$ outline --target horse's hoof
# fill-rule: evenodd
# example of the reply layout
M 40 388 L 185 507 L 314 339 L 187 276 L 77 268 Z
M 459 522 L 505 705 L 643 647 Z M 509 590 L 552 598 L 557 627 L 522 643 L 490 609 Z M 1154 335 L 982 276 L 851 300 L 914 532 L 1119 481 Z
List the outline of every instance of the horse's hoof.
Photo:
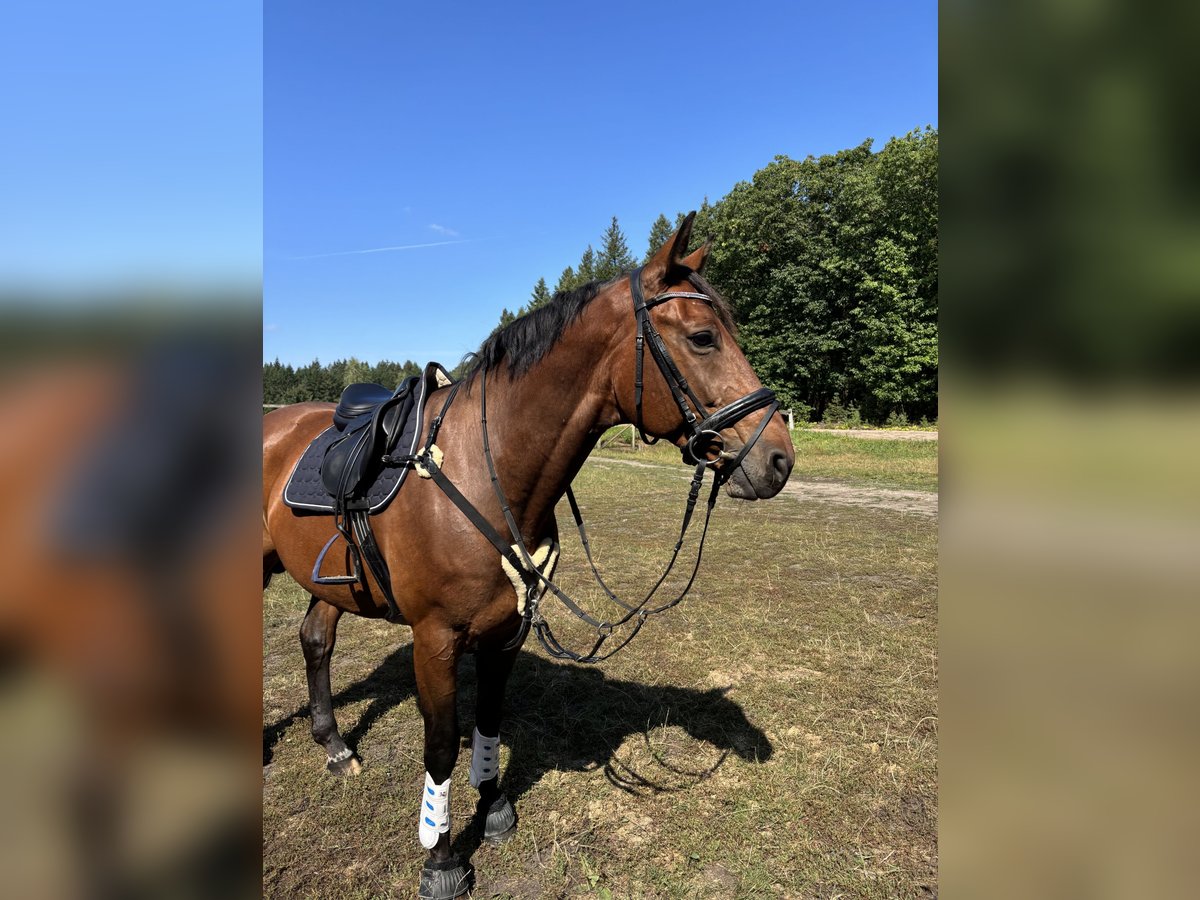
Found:
M 505 843 L 515 835 L 517 819 L 515 811 L 506 796 L 501 794 L 491 805 L 487 811 L 483 829 L 483 839 L 491 844 L 497 845 Z
M 349 753 L 350 754 L 340 759 L 336 758 L 329 758 L 326 765 L 328 771 L 334 775 L 343 776 L 357 775 L 362 771 L 362 767 L 361 763 L 355 754 Z
M 467 895 L 473 884 L 473 870 L 469 864 L 465 865 L 455 857 L 443 862 L 426 861 L 422 869 L 418 894 L 418 900 L 453 900 Z

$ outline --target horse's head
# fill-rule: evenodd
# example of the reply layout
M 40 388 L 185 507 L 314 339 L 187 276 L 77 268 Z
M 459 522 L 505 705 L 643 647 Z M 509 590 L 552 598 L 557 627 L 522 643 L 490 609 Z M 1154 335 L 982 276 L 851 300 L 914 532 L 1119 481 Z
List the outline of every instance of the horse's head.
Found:
M 670 440 L 690 455 L 706 456 L 716 468 L 733 467 L 726 487 L 730 496 L 749 500 L 772 497 L 783 488 L 795 461 L 789 431 L 776 409 L 736 342 L 736 330 L 728 305 L 699 277 L 710 251 L 707 244 L 687 255 L 694 212 L 640 271 L 640 291 L 628 280 L 623 288 L 635 334 L 634 341 L 623 336 L 615 348 L 614 385 L 622 415 L 649 435 Z M 639 324 L 639 300 L 646 306 Z

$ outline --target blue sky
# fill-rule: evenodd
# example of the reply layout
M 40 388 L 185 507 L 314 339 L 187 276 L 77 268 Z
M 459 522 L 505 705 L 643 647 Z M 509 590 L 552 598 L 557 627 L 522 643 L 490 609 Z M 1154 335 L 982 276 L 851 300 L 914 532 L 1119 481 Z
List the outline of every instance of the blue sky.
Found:
M 935 3 L 545 4 L 421 4 L 359 0 L 355 3 L 212 0 L 202 4 L 117 0 L 102 6 L 71 0 L 13 6 L 0 33 L 0 68 L 6 129 L 0 157 L 0 294 L 20 284 L 73 290 L 162 281 L 192 286 L 264 281 L 264 356 L 299 364 L 345 357 L 456 361 L 489 333 L 502 307 L 519 307 L 540 275 L 552 283 L 617 215 L 635 253 L 642 254 L 651 220 L 715 200 L 778 155 L 822 154 L 937 122 Z
M 522 305 L 539 275 L 551 283 L 617 215 L 634 253 L 643 254 L 652 219 L 718 199 L 778 154 L 800 157 L 832 151 L 937 123 L 936 6 L 933 2 L 496 4 L 312 3 L 271 1 L 265 7 L 265 238 L 264 358 L 299 364 L 349 357 L 454 363 L 492 330 L 501 308 Z
M 7 5 L 0 33 L 0 107 L 3 111 L 4 139 L 0 144 L 0 293 L 20 287 L 76 294 L 147 282 L 179 284 L 190 289 L 218 284 L 257 287 L 262 259 L 262 15 L 259 6 L 239 0 L 207 0 L 202 4 L 133 0 L 87 3 L 76 0 L 41 0 Z
M 264 358 L 299 364 L 345 357 L 456 361 L 491 331 L 501 308 L 522 305 L 539 275 L 552 284 L 617 215 L 633 252 L 642 254 L 653 218 L 696 208 L 706 196 L 715 201 L 780 153 L 796 157 L 825 153 L 937 123 L 936 4 L 913 3 L 445 4 L 267 2 L 265 14 L 265 238 Z M 414 248 L 360 253 L 384 247 Z

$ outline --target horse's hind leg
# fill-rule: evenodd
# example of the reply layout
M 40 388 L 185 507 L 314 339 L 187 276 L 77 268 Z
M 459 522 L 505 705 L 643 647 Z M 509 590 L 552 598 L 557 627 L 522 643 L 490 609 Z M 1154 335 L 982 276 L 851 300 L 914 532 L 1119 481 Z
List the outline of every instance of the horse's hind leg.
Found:
M 336 629 L 341 610 L 314 597 L 300 629 L 300 639 L 305 658 L 313 738 L 327 752 L 327 767 L 330 772 L 340 775 L 357 774 L 361 769 L 360 762 L 344 741 L 337 728 L 332 706 L 330 674 L 330 663 L 336 636 Z
M 476 725 L 473 736 L 470 782 L 481 791 L 476 814 L 483 831 L 483 839 L 491 843 L 502 843 L 512 837 L 516 828 L 516 814 L 506 795 L 499 790 L 499 738 L 507 682 L 519 649 L 488 649 L 480 648 L 477 653 L 476 664 L 478 688 L 477 692 Z

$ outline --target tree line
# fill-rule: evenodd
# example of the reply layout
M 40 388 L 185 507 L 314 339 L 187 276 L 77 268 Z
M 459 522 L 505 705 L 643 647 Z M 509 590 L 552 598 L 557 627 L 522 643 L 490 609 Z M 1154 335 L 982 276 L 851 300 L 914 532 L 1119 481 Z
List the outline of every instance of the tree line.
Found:
M 890 140 L 876 153 L 871 141 L 828 155 L 797 160 L 781 155 L 715 203 L 702 202 L 693 228 L 692 249 L 707 240 L 712 246 L 705 275 L 732 302 L 745 354 L 761 378 L 801 420 L 896 422 L 936 419 L 938 359 L 938 131 L 929 127 Z M 679 211 L 672 219 L 661 213 L 651 227 L 641 261 L 632 253 L 615 215 L 596 248 L 588 244 L 578 262 L 563 269 L 552 290 L 543 276 L 534 285 L 527 303 L 515 310 L 502 309 L 496 329 L 551 301 L 555 295 L 595 280 L 609 280 L 645 261 L 672 234 L 685 214 Z M 357 379 L 393 386 L 420 368 L 410 361 L 369 366 L 353 359 L 295 369 L 275 362 L 264 366 L 264 403 L 286 403 L 306 399 L 335 400 L 344 384 Z
M 336 401 L 346 385 L 358 382 L 372 382 L 391 387 L 397 386 L 404 378 L 420 373 L 423 367 L 410 360 L 399 363 L 385 360 L 371 366 L 352 357 L 322 365 L 318 359 L 305 366 L 296 368 L 277 359 L 263 365 L 263 404 L 288 404 L 309 401 Z

